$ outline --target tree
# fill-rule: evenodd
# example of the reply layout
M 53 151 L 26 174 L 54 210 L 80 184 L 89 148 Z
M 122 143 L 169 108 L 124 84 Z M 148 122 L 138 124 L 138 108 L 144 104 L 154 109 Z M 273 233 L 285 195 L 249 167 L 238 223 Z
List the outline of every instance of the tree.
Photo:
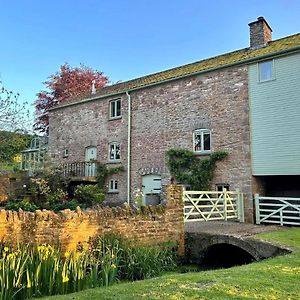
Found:
M 82 93 L 92 92 L 92 87 L 95 89 L 100 89 L 108 84 L 108 78 L 101 72 L 92 69 L 83 65 L 73 68 L 69 66 L 70 65 L 66 63 L 60 66 L 60 71 L 50 76 L 48 80 L 44 82 L 48 90 L 46 91 L 40 91 L 37 95 L 37 99 L 35 102 L 36 114 L 36 118 L 34 126 L 35 130 L 48 135 L 49 125 L 49 118 L 48 113 L 49 109 L 71 97 L 75 97 Z
M 27 108 L 27 102 L 19 102 L 19 93 L 15 93 L 7 89 L 3 86 L 0 80 L 0 129 L 10 131 L 28 131 L 29 121 L 29 112 Z

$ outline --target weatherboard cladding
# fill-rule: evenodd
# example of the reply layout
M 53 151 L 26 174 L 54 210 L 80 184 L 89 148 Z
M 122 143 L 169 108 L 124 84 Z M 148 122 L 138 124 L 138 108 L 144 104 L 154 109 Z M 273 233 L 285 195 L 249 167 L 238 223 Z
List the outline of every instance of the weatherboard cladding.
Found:
M 71 104 L 75 104 L 90 100 L 95 100 L 99 98 L 122 93 L 133 90 L 138 89 L 183 77 L 220 68 L 228 67 L 230 65 L 246 63 L 253 60 L 257 60 L 265 57 L 275 55 L 285 51 L 291 51 L 300 46 L 300 34 L 296 34 L 284 38 L 269 42 L 268 46 L 253 50 L 247 48 L 221 55 L 189 64 L 181 66 L 164 71 L 113 85 L 103 88 L 93 95 L 91 93 L 83 94 L 77 97 L 64 102 L 51 110 L 67 106 Z
M 252 163 L 253 175 L 300 175 L 300 120 L 299 116 L 300 108 L 300 53 L 274 59 L 275 76 L 274 80 L 263 82 L 258 82 L 258 64 L 253 64 L 249 66 L 249 93 L 251 113 Z

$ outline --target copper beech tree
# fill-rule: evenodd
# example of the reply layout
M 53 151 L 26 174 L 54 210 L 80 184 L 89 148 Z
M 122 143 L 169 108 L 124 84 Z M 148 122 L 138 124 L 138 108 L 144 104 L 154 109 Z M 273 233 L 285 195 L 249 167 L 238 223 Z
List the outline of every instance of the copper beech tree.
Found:
M 48 113 L 49 109 L 71 97 L 75 97 L 83 93 L 92 92 L 92 87 L 96 90 L 102 88 L 108 84 L 108 78 L 103 73 L 81 64 L 80 67 L 73 68 L 68 64 L 66 63 L 60 66 L 60 71 L 50 76 L 48 80 L 44 82 L 45 86 L 47 87 L 47 91 L 40 91 L 37 95 L 37 100 L 35 101 L 36 117 L 34 129 L 39 132 L 48 135 L 49 127 L 49 118 Z

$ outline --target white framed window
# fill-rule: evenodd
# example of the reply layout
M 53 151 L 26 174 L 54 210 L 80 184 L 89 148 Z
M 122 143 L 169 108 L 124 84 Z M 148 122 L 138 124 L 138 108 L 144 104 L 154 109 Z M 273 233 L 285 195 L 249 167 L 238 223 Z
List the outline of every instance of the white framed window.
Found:
M 63 156 L 65 158 L 67 158 L 69 155 L 69 149 L 64 149 Z
M 117 142 L 113 142 L 109 144 L 109 160 L 112 161 L 119 161 L 121 158 L 121 154 L 120 143 Z
M 196 129 L 193 134 L 193 151 L 196 153 L 210 153 L 211 151 L 211 130 L 209 129 Z
M 118 192 L 118 181 L 114 179 L 111 179 L 109 182 L 109 192 Z
M 269 81 L 274 79 L 274 60 L 268 60 L 270 61 L 266 61 L 258 63 L 259 79 L 260 82 Z
M 121 99 L 116 99 L 109 102 L 109 106 L 110 110 L 109 108 L 110 119 L 120 118 L 121 116 Z

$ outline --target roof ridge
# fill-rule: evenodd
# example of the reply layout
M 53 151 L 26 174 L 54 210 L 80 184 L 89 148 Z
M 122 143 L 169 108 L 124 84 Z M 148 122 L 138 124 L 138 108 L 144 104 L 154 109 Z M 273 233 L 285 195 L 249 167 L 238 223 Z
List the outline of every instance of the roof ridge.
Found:
M 76 101 L 87 99 L 96 99 L 102 96 L 121 93 L 127 90 L 131 90 L 137 88 L 142 88 L 154 83 L 159 83 L 165 80 L 175 79 L 184 76 L 192 75 L 201 71 L 208 71 L 217 67 L 220 67 L 228 65 L 232 63 L 242 62 L 249 58 L 253 58 L 258 57 L 264 54 L 270 54 L 278 52 L 278 49 L 273 49 L 278 44 L 285 40 L 292 40 L 296 37 L 300 36 L 300 32 L 292 35 L 271 41 L 264 47 L 256 49 L 252 49 L 248 47 L 221 54 L 175 67 L 146 75 L 103 87 L 94 94 L 89 93 L 91 92 L 81 94 L 75 97 L 70 98 L 62 103 L 61 106 L 67 105 Z M 281 50 L 292 48 L 293 44 L 289 47 L 284 47 L 285 43 Z M 296 46 L 300 46 L 300 38 L 298 43 L 296 43 Z M 226 61 L 227 57 L 230 60 Z M 59 104 L 54 109 L 60 106 Z

